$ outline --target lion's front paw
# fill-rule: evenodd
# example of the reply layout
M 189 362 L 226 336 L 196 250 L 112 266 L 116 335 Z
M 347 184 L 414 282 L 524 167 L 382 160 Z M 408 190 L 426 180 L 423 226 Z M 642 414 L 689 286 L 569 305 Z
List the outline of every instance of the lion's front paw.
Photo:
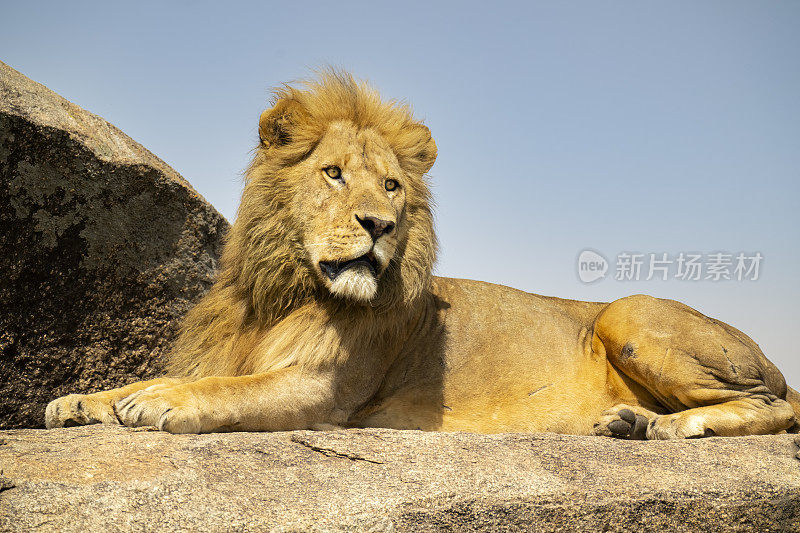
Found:
M 203 431 L 201 420 L 201 412 L 194 397 L 185 385 L 155 385 L 134 393 L 116 403 L 114 408 L 117 416 L 122 423 L 131 427 L 154 426 L 161 430 L 173 433 L 199 433 Z
M 659 418 L 659 415 L 642 407 L 620 404 L 610 410 L 605 412 L 598 422 L 594 426 L 595 435 L 600 435 L 633 440 L 644 440 L 649 438 L 648 427 Z
M 101 423 L 114 424 L 119 423 L 113 411 L 112 404 L 109 400 L 103 398 L 98 394 L 71 394 L 52 401 L 47 405 L 45 416 L 45 424 L 48 429 Z

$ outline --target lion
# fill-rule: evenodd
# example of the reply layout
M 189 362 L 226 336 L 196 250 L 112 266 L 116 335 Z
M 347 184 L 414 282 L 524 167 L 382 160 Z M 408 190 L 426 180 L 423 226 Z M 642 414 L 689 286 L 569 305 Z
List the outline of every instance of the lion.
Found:
M 428 176 L 438 150 L 428 128 L 415 118 L 407 104 L 383 100 L 369 84 L 332 69 L 316 79 L 275 89 L 272 106 L 259 117 L 259 144 L 247 174 L 238 215 L 227 237 L 216 282 L 186 317 L 171 355 L 168 376 L 93 394 L 73 394 L 51 401 L 46 410 L 47 428 L 96 423 L 153 426 L 170 433 L 192 433 L 376 427 L 433 431 L 502 432 L 551 432 L 635 439 L 669 439 L 797 432 L 800 397 L 747 334 L 676 301 L 635 294 L 609 303 L 585 302 L 542 296 L 484 282 L 432 276 L 437 249 Z

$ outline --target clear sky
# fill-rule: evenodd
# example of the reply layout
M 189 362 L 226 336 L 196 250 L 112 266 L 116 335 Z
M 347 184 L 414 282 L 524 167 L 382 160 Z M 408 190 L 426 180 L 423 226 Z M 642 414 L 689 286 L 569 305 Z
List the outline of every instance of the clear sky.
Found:
M 235 216 L 242 174 L 257 140 L 257 120 L 272 86 L 308 75 L 313 68 L 328 64 L 343 67 L 370 81 L 388 97 L 408 100 L 433 132 L 440 157 L 431 172 L 437 203 L 437 224 L 442 247 L 437 273 L 497 282 L 533 292 L 579 299 L 608 300 L 640 292 L 679 299 L 750 334 L 796 388 L 800 386 L 800 351 L 797 338 L 800 265 L 800 3 L 793 0 L 697 2 L 248 2 L 10 2 L 3 6 L 0 59 L 76 103 L 109 120 L 174 167 L 232 222 Z M 763 254 L 757 281 L 615 281 L 616 255 L 625 251 L 676 255 L 682 252 Z M 578 280 L 576 258 L 586 247 L 600 252 L 611 262 L 606 278 L 587 285 Z

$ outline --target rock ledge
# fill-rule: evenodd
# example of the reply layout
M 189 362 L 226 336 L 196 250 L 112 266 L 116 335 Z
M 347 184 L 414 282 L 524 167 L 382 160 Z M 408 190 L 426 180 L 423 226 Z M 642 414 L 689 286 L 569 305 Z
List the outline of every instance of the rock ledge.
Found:
M 714 530 L 733 531 L 800 531 L 800 463 L 795 435 L 646 442 L 619 441 L 605 438 L 536 434 L 483 435 L 384 430 L 177 435 L 112 426 L 90 426 L 55 430 L 13 430 L 0 432 L 0 530 L 25 531 L 37 528 L 62 531 L 145 530 L 257 531 L 266 530 L 437 531 L 441 530 L 612 531 Z

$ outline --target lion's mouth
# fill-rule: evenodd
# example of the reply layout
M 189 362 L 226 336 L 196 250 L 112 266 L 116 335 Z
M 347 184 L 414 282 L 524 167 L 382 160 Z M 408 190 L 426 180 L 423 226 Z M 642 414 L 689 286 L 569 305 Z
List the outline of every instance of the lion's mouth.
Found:
M 361 265 L 367 267 L 374 276 L 377 276 L 378 268 L 378 263 L 374 254 L 371 251 L 361 256 L 347 261 L 319 261 L 320 270 L 332 281 L 336 279 L 340 274 L 349 269 L 357 267 Z

